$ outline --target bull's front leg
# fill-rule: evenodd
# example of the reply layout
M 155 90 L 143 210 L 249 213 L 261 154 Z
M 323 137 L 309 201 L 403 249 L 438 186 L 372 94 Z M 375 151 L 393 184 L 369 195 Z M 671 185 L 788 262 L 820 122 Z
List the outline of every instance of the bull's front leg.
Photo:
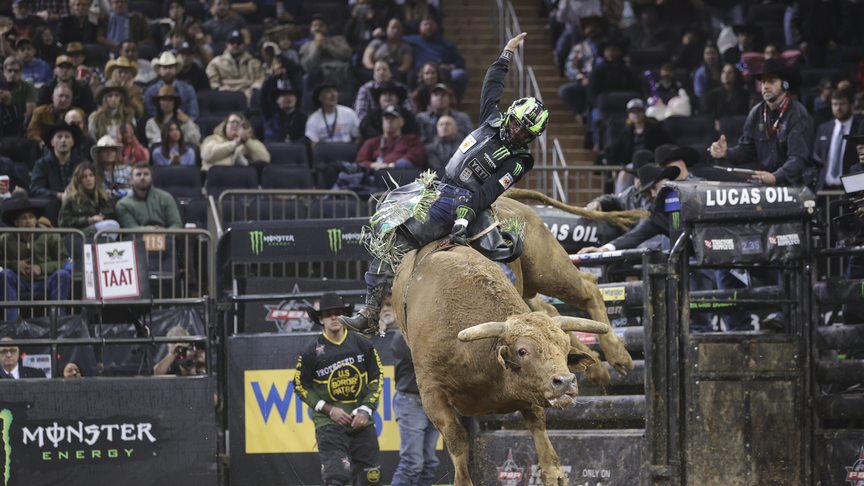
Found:
M 429 390 L 422 386 L 420 390 L 423 407 L 432 422 L 442 435 L 454 466 L 455 472 L 454 486 L 473 486 L 468 469 L 468 456 L 470 443 L 468 433 L 458 420 L 453 409 L 444 393 L 435 389 Z
M 557 454 L 553 448 L 546 431 L 546 423 L 545 410 L 540 407 L 533 407 L 529 409 L 520 410 L 527 427 L 533 436 L 538 458 L 538 464 L 541 470 L 541 480 L 545 486 L 567 486 L 567 481 L 566 476 L 560 464 L 560 460 Z

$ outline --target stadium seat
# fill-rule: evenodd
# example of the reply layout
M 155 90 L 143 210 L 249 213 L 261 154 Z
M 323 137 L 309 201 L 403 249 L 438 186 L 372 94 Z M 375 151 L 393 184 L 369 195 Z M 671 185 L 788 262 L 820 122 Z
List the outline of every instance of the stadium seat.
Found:
M 780 46 L 785 45 L 785 32 L 782 20 L 778 22 L 774 21 L 756 22 L 755 25 L 763 30 L 765 42 L 768 44 L 772 44 Z
M 301 198 L 292 198 L 288 199 L 270 198 L 267 199 L 261 198 L 258 203 L 260 208 L 261 220 L 285 220 L 308 219 L 308 206 L 305 200 Z
M 263 169 L 262 176 L 262 189 L 313 189 L 314 187 L 311 171 L 308 167 L 304 166 L 295 167 L 280 165 L 269 165 Z
M 207 174 L 206 189 L 207 195 L 212 196 L 218 199 L 219 195 L 226 190 L 233 189 L 258 189 L 258 176 L 255 168 L 247 166 L 215 166 L 210 168 Z
M 200 197 L 192 200 L 187 204 L 186 213 L 186 222 L 195 224 L 197 228 L 204 229 L 208 229 L 208 219 L 209 203 L 207 198 Z
M 597 108 L 599 109 L 601 118 L 605 118 L 607 116 L 617 114 L 626 114 L 626 106 L 629 101 L 634 98 L 642 98 L 641 94 L 636 92 L 607 92 L 599 95 L 597 101 Z
M 247 108 L 246 96 L 243 92 L 220 91 L 208 90 L 210 91 L 202 91 L 197 93 L 198 105 L 199 103 L 200 116 L 219 116 L 226 117 L 234 112 L 244 112 Z
M 743 127 L 747 117 L 746 115 L 742 116 L 738 116 L 724 117 L 719 120 L 720 124 L 720 134 L 726 135 L 727 146 L 731 148 L 737 145 L 741 136 L 743 133 Z
M 110 58 L 110 50 L 107 46 L 100 44 L 83 44 L 84 49 L 89 50 L 84 62 L 86 66 L 95 67 L 103 69 Z
M 349 218 L 359 216 L 357 203 L 353 200 L 337 199 L 329 200 L 316 200 L 311 203 L 309 209 L 309 219 L 315 219 Z
M 263 34 L 265 30 L 265 26 L 262 24 L 256 24 L 247 26 L 250 34 L 251 43 L 250 46 L 254 47 L 258 45 L 259 40 L 263 37 Z
M 128 3 L 128 11 L 133 12 L 140 12 L 151 21 L 162 18 L 161 3 L 157 2 L 137 0 L 133 0 Z
M 305 167 L 309 167 L 308 150 L 306 144 L 300 143 L 288 143 L 268 142 L 264 144 L 271 156 L 270 164 L 283 165 L 289 165 Z
M 631 68 L 641 75 L 647 70 L 655 69 L 659 70 L 662 65 L 670 60 L 670 56 L 665 48 L 639 48 L 639 49 L 630 49 Z
M 841 62 L 845 64 L 846 63 L 853 63 L 857 65 L 864 57 L 864 47 L 858 46 L 839 46 L 841 57 Z
M 201 172 L 199 168 L 195 166 L 153 166 L 153 183 L 155 187 L 162 189 L 166 191 L 176 198 L 186 199 L 187 200 L 197 198 L 201 196 Z
M 259 209 L 258 198 L 247 196 L 236 196 L 227 198 L 222 201 L 222 221 L 223 225 L 236 221 L 256 221 L 264 219 L 262 213 Z
M 355 161 L 359 148 L 357 144 L 350 143 L 319 143 L 313 150 L 313 166 L 316 170 L 318 174 L 316 187 L 320 189 L 330 189 L 335 183 L 338 177 L 340 170 L 338 163 L 342 161 L 351 162 Z
M 213 53 L 214 56 L 218 56 L 222 54 L 224 51 L 226 47 L 226 43 L 224 42 L 213 42 L 212 41 L 211 46 Z
M 710 118 L 698 116 L 692 116 L 690 117 L 670 117 L 663 121 L 662 125 L 665 131 L 675 140 L 677 145 L 681 146 L 699 144 L 705 143 L 709 144 L 717 140 L 717 135 L 714 126 L 714 121 Z
M 206 116 L 200 116 L 196 121 L 199 127 L 201 134 L 202 140 L 207 137 L 213 134 L 215 128 L 227 118 L 226 116 L 204 115 Z
M 399 168 L 394 168 L 390 169 L 380 169 L 375 172 L 375 186 L 383 190 L 394 189 L 392 178 L 399 187 L 406 185 L 414 181 L 423 171 L 422 169 L 410 168 L 401 169 Z
M 786 3 L 772 3 L 762 4 L 755 3 L 748 5 L 747 21 L 757 24 L 763 22 L 783 22 L 786 9 Z
M 818 85 L 820 79 L 827 77 L 839 82 L 844 76 L 844 71 L 840 69 L 802 69 L 801 72 L 803 79 L 803 87 L 805 88 L 814 87 Z
M 197 1 L 192 0 L 188 0 L 184 2 L 186 10 L 186 16 L 204 21 L 205 15 L 204 5 Z
M 151 59 L 156 58 L 160 54 L 160 50 L 155 46 L 148 44 L 139 44 L 139 59 Z

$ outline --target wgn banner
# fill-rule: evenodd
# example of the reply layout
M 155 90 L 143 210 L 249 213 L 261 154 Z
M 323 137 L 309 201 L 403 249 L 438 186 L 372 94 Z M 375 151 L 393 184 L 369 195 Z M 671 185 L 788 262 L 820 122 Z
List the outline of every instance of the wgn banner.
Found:
M 371 260 L 362 239 L 363 226 L 368 225 L 368 218 L 344 218 L 342 219 L 316 219 L 244 222 L 235 222 L 231 224 L 231 257 L 235 263 L 254 263 Z
M 125 485 L 158 486 L 217 485 L 215 412 L 213 399 L 215 388 L 208 377 L 196 378 L 151 378 L 129 379 L 100 378 L 1 380 L 0 390 L 0 485 Z
M 310 409 L 294 394 L 293 381 L 297 359 L 304 345 L 315 337 L 318 333 L 297 333 L 277 335 L 236 335 L 228 338 L 226 345 L 228 370 L 228 386 L 227 390 L 229 430 L 230 485 L 253 485 L 257 486 L 321 484 L 321 468 Z M 374 418 L 379 441 L 382 476 L 379 484 L 389 484 L 399 460 L 399 431 L 392 405 L 396 393 L 391 345 L 393 334 L 392 330 L 385 338 L 373 337 L 372 342 L 379 354 L 383 366 L 382 393 Z M 436 451 L 441 462 L 433 484 L 453 484 L 452 465 L 440 438 Z

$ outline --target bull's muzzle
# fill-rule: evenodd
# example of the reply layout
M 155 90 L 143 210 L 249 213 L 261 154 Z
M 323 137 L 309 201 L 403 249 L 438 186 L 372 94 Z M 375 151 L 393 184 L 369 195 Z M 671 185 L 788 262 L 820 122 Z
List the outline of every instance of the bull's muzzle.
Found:
M 552 387 L 558 394 L 560 396 L 566 395 L 571 396 L 575 395 L 577 388 L 576 375 L 570 374 L 568 375 L 557 375 L 552 377 Z

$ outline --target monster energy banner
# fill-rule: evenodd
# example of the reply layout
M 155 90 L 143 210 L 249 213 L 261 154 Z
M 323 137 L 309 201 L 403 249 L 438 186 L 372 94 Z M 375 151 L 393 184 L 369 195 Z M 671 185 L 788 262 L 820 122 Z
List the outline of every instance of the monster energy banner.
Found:
M 368 224 L 368 218 L 346 218 L 344 219 L 324 219 L 244 222 L 234 222 L 231 226 L 231 254 L 235 263 L 261 263 L 311 261 L 342 261 L 371 260 L 363 240 L 363 227 Z
M 680 211 L 680 222 L 695 222 L 713 220 L 748 220 L 774 218 L 801 217 L 815 213 L 815 195 L 807 187 L 780 187 L 739 183 L 702 181 L 690 182 L 665 182 L 654 201 L 658 210 L 669 212 Z
M 215 387 L 208 377 L 195 378 L 133 379 L 103 378 L 3 380 L 0 401 L 0 486 L 66 484 L 161 485 L 217 484 L 215 417 L 213 403 Z
M 579 217 L 554 208 L 543 206 L 532 206 L 533 210 L 540 216 L 543 222 L 569 254 L 576 254 L 581 248 L 593 246 L 598 247 L 613 240 L 623 234 L 623 230 L 612 226 L 607 223 L 590 220 Z

